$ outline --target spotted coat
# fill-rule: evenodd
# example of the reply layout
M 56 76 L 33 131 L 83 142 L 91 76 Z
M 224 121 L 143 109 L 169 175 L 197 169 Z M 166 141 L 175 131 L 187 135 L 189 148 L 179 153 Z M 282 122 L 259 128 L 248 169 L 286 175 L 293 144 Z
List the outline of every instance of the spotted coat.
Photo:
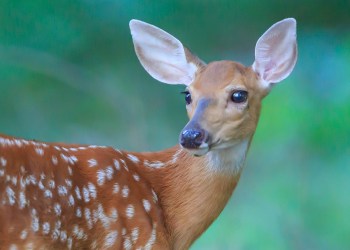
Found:
M 135 156 L 108 147 L 55 144 L 44 143 L 0 136 L 0 241 L 1 249 L 119 249 L 150 249 L 156 240 L 157 232 L 162 229 L 162 223 L 161 212 L 151 186 L 141 175 L 135 165 L 139 159 Z

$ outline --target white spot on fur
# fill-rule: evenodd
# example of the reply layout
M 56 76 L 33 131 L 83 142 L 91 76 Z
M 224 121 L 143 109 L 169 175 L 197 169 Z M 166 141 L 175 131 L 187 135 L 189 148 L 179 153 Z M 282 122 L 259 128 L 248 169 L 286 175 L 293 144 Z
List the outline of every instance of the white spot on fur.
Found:
M 6 192 L 8 199 L 10 205 L 14 205 L 15 204 L 16 196 L 15 198 L 15 193 L 8 185 L 6 188 Z
M 61 221 L 56 221 L 55 226 L 52 233 L 51 237 L 54 241 L 58 239 L 60 236 Z
M 4 157 L 0 157 L 0 163 L 2 167 L 5 167 L 7 165 L 7 161 Z
M 41 156 L 45 155 L 44 154 L 44 150 L 41 148 L 35 148 L 36 153 Z
M 27 202 L 26 198 L 25 193 L 21 191 L 19 194 L 19 208 L 22 209 L 26 206 Z
M 123 238 L 125 239 L 124 240 L 123 245 L 125 250 L 131 250 L 132 248 L 132 244 L 129 237 L 127 236 Z
M 61 243 L 62 241 L 64 243 L 67 239 L 67 235 L 66 231 L 61 231 L 60 236 Z
M 126 211 L 126 216 L 130 219 L 134 217 L 135 211 L 134 206 L 130 204 L 130 205 L 127 206 Z
M 129 170 L 124 160 L 123 159 L 119 160 L 121 161 L 125 170 L 129 172 Z
M 35 250 L 34 245 L 34 243 L 32 242 L 28 242 L 30 243 L 26 243 L 25 247 L 27 247 L 24 249 L 29 250 Z
M 34 175 L 29 175 L 26 177 L 26 181 L 27 185 L 31 184 L 36 185 L 37 183 L 37 181 Z
M 58 191 L 58 195 L 61 196 L 66 196 L 68 192 L 67 193 L 67 188 L 64 186 L 60 185 L 57 187 Z
M 71 167 L 69 165 L 67 169 L 68 171 L 68 173 L 71 177 L 73 175 L 73 171 Z
M 109 232 L 106 236 L 105 238 L 104 247 L 108 248 L 113 246 L 115 243 L 117 239 L 118 233 L 115 229 L 114 231 Z
M 137 241 L 139 236 L 139 230 L 138 228 L 134 228 L 131 233 L 131 239 L 134 245 Z
M 91 212 L 89 208 L 85 208 L 84 213 L 85 218 L 87 223 L 88 228 L 91 229 L 92 229 L 93 225 L 93 223 L 91 217 Z
M 79 160 L 78 159 L 76 156 L 72 155 L 69 157 L 69 163 L 73 165 L 75 163 Z
M 97 242 L 95 239 L 91 244 L 91 249 L 93 250 L 97 250 L 98 249 Z
M 88 160 L 88 166 L 91 167 L 96 167 L 97 165 L 97 160 L 95 159 L 92 159 Z
M 151 205 L 149 201 L 145 199 L 142 200 L 144 208 L 146 212 L 149 212 L 151 208 Z
M 55 181 L 51 180 L 48 182 L 48 184 L 49 188 L 54 189 L 55 187 Z
M 105 173 L 107 180 L 111 180 L 113 177 L 114 170 L 113 169 L 111 166 L 109 166 L 105 169 Z
M 22 147 L 23 144 L 21 140 L 16 139 L 14 140 L 15 144 L 19 147 Z
M 122 191 L 122 197 L 127 198 L 129 194 L 130 189 L 129 188 L 128 186 L 124 185 Z
M 28 234 L 27 230 L 23 230 L 20 235 L 20 239 L 25 240 L 26 239 Z
M 60 155 L 62 160 L 63 160 L 67 163 L 71 162 L 69 161 L 69 157 L 62 153 Z
M 72 181 L 69 179 L 65 179 L 65 182 L 68 187 L 72 187 Z
M 73 195 L 69 195 L 68 200 L 68 205 L 70 206 L 74 206 L 75 202 Z
M 140 179 L 139 175 L 135 174 L 133 176 L 134 180 L 138 182 Z
M 120 169 L 120 164 L 118 160 L 114 159 L 113 162 L 114 162 L 114 166 L 118 172 Z
M 84 229 L 79 228 L 78 225 L 74 225 L 73 228 L 72 233 L 73 231 L 73 235 L 75 235 L 78 240 L 85 239 L 87 239 L 87 237 L 83 230 Z
M 82 191 L 83 197 L 85 202 L 88 203 L 90 200 L 90 193 L 88 189 L 89 188 L 83 187 Z
M 93 183 L 89 182 L 88 185 L 88 189 L 90 193 L 90 196 L 94 199 L 96 199 L 97 195 L 97 193 L 95 185 Z
M 26 177 L 25 179 L 22 175 L 19 179 L 19 181 L 21 189 L 25 189 L 26 185 Z
M 139 159 L 139 158 L 134 155 L 130 154 L 127 155 L 128 159 L 129 159 L 133 162 L 137 164 L 137 162 L 138 164 L 140 160 Z
M 20 168 L 21 173 L 24 174 L 26 173 L 25 167 L 22 165 Z
M 116 209 L 114 208 L 112 208 L 110 212 L 110 216 L 109 216 L 113 222 L 116 222 L 118 218 L 118 213 Z
M 51 191 L 47 189 L 47 190 L 44 191 L 44 197 L 47 198 L 52 198 L 52 192 Z
M 59 164 L 58 163 L 58 160 L 56 156 L 52 156 L 51 159 L 52 163 L 55 165 Z
M 72 244 L 73 246 L 72 242 L 72 238 L 70 237 L 68 237 L 67 242 L 67 247 L 68 249 L 72 249 Z
M 18 248 L 16 244 L 12 244 L 9 246 L 9 250 L 18 250 Z
M 96 222 L 98 218 L 99 219 L 105 229 L 109 229 L 110 225 L 110 219 L 104 212 L 104 210 L 102 204 L 98 204 L 98 208 L 94 211 L 94 218 Z
M 46 223 L 43 223 L 42 230 L 43 234 L 45 235 L 49 234 L 50 230 L 50 224 L 48 222 L 44 222 Z
M 76 185 L 75 191 L 77 199 L 80 200 L 82 199 L 79 187 L 77 186 Z
M 45 188 L 41 180 L 38 182 L 38 185 L 39 189 L 44 190 Z
M 39 230 L 39 218 L 37 217 L 37 213 L 35 209 L 32 209 L 32 213 L 31 214 L 32 218 L 32 222 L 31 225 L 32 229 L 34 232 L 38 232 Z
M 156 224 L 154 224 L 153 227 L 150 238 L 149 239 L 144 247 L 144 250 L 151 250 L 156 240 Z
M 159 202 L 158 201 L 158 197 L 154 190 L 152 188 L 152 192 L 154 204 L 155 203 Z
M 61 215 L 62 210 L 61 209 L 61 205 L 57 203 L 55 203 L 54 206 L 54 210 L 56 215 L 59 216 Z
M 98 170 L 97 173 L 97 183 L 100 187 L 101 186 L 105 183 L 106 174 L 105 171 L 101 169 L 102 170 Z
M 77 207 L 76 212 L 76 216 L 79 218 L 83 217 L 82 216 L 82 212 L 80 207 Z
M 15 176 L 14 175 L 11 179 L 12 184 L 15 186 L 17 185 L 17 177 Z

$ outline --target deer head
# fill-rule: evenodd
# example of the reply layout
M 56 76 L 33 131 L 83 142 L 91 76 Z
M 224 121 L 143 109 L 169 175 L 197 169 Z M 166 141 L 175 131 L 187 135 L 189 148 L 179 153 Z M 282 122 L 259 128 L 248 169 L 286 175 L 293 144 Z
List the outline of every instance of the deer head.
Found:
M 194 55 L 176 38 L 164 31 L 154 26 L 138 20 L 131 20 L 130 25 L 135 50 L 139 60 L 147 72 L 158 81 L 169 84 L 186 84 L 186 90 L 184 91 L 187 111 L 190 120 L 180 133 L 179 141 L 181 146 L 196 156 L 203 155 L 210 151 L 225 149 L 232 147 L 243 141 L 249 141 L 254 133 L 259 117 L 262 99 L 268 94 L 273 86 L 287 77 L 292 71 L 296 63 L 297 57 L 296 30 L 296 21 L 292 18 L 287 18 L 273 25 L 258 39 L 255 49 L 255 60 L 252 66 L 247 67 L 234 61 L 216 61 L 206 64 Z

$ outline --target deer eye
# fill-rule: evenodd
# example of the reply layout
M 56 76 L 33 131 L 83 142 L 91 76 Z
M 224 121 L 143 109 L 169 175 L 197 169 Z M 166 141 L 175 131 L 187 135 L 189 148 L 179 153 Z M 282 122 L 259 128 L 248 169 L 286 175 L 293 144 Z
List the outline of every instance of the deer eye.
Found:
M 184 92 L 180 92 L 185 95 L 185 101 L 188 106 L 192 101 L 191 95 L 189 91 L 182 91 Z
M 248 96 L 248 92 L 243 90 L 238 90 L 234 92 L 233 91 L 231 98 L 231 100 L 235 103 L 242 103 L 247 101 Z

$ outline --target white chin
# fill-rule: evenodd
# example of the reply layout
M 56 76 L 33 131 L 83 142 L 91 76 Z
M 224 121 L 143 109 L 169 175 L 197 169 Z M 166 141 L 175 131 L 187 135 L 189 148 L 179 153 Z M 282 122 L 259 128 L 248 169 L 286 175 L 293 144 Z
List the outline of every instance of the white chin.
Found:
M 191 149 L 183 148 L 186 150 L 191 154 L 195 156 L 202 156 L 209 152 L 209 146 L 207 144 L 203 144 L 205 145 L 201 145 L 198 149 Z

